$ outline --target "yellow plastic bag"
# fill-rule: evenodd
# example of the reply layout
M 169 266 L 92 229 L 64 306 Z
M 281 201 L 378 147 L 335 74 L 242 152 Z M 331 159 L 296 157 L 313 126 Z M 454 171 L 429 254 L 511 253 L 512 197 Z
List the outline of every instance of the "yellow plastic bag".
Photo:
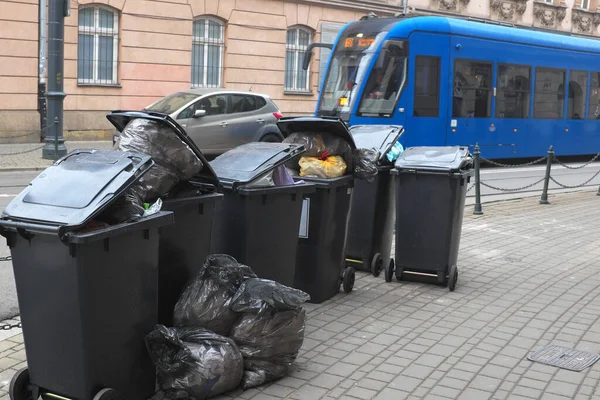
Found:
M 341 156 L 330 156 L 323 160 L 316 157 L 309 157 L 305 156 L 300 158 L 299 162 L 300 170 L 300 176 L 304 177 L 307 176 L 316 176 L 322 178 L 333 178 L 345 175 L 347 169 L 347 165 Z

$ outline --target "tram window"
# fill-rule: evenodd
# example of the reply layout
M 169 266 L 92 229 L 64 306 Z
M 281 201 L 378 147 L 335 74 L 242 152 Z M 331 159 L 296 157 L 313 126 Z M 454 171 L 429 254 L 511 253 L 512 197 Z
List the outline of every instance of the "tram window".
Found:
M 563 119 L 564 115 L 565 71 L 558 69 L 538 67 L 536 71 L 534 95 L 534 118 L 539 119 Z
M 470 60 L 456 59 L 454 69 L 453 100 L 452 105 L 453 111 L 452 113 L 454 118 L 489 118 L 491 115 L 492 93 L 490 89 L 492 82 L 492 63 Z
M 585 119 L 586 102 L 588 79 L 588 71 L 578 71 L 572 70 L 570 74 L 568 90 L 568 95 L 567 118 L 570 119 Z
M 385 42 L 366 83 L 358 110 L 357 114 L 361 116 L 382 117 L 389 117 L 393 114 L 396 103 L 404 86 L 406 74 L 408 42 L 404 41 L 389 40 Z
M 428 56 L 416 56 L 415 69 L 414 98 L 414 116 L 419 117 L 439 117 L 439 100 L 440 78 L 440 58 Z
M 600 119 L 600 72 L 591 72 L 590 89 L 590 95 L 589 102 L 588 119 Z
M 530 105 L 531 67 L 518 65 L 499 64 L 497 72 L 497 83 L 496 118 L 529 118 Z

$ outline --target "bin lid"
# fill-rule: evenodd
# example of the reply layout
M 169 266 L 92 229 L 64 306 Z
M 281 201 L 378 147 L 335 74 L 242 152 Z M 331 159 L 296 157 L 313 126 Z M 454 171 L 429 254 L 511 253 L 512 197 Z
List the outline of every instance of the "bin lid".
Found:
M 405 150 L 396 161 L 395 166 L 398 169 L 424 170 L 443 171 L 457 171 L 464 168 L 471 163 L 472 159 L 467 147 L 457 146 L 422 146 L 418 147 L 411 147 Z
M 190 148 L 201 161 L 204 166 L 198 175 L 197 175 L 190 181 L 198 181 L 204 183 L 212 184 L 215 189 L 218 188 L 219 182 L 216 173 L 197 146 L 180 125 L 167 114 L 153 112 L 129 111 L 118 110 L 112 112 L 105 117 L 112 123 L 119 132 L 122 132 L 131 120 L 139 118 L 155 121 L 171 128 L 184 143 L 190 147 Z
M 127 189 L 147 172 L 155 162 L 146 154 L 108 150 L 75 150 L 58 160 L 35 178 L 3 211 L 2 218 L 22 222 L 33 222 L 40 225 L 60 227 L 63 231 L 74 230 L 84 225 L 95 216 L 105 209 Z
M 350 145 L 352 149 L 357 149 L 356 144 L 344 121 L 338 118 L 328 117 L 285 117 L 278 120 L 277 125 L 283 136 L 287 137 L 294 133 L 305 133 L 319 133 L 328 132 L 347 141 Z
M 305 152 L 305 146 L 297 144 L 257 142 L 252 142 L 237 147 L 222 154 L 211 161 L 211 165 L 223 185 L 233 188 L 237 186 L 249 183 L 271 171 L 295 157 Z
M 349 128 L 358 149 L 372 149 L 373 148 L 379 152 L 379 161 L 383 160 L 386 155 L 404 132 L 404 128 L 402 126 L 394 125 L 356 125 Z

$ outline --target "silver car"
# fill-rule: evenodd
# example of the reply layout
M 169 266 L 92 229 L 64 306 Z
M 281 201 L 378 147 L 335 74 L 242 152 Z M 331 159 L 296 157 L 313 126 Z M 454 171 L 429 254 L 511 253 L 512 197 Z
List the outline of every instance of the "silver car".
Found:
M 281 142 L 283 138 L 276 124 L 277 120 L 284 116 L 268 95 L 251 92 L 222 89 L 191 89 L 174 93 L 159 100 L 144 109 L 146 111 L 168 114 L 179 123 L 204 154 L 208 156 L 216 156 L 238 146 L 252 141 L 275 142 Z

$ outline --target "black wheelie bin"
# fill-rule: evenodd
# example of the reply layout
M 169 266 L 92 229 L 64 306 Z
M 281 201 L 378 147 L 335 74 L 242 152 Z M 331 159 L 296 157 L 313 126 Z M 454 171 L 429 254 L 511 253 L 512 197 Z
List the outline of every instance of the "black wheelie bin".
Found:
M 42 172 L 6 207 L 0 220 L 0 233 L 6 238 L 12 257 L 28 367 L 19 371 L 12 379 L 9 395 L 12 400 L 55 399 L 94 400 L 143 400 L 154 394 L 156 375 L 154 366 L 145 349 L 144 338 L 157 324 L 157 281 L 159 228 L 174 222 L 172 213 L 163 211 L 128 222 L 110 225 L 101 222 L 101 214 L 124 194 L 154 163 L 148 155 L 128 152 L 88 150 L 78 150 L 70 153 Z
M 336 178 L 294 177 L 316 185 L 316 192 L 307 195 L 304 201 L 296 264 L 296 274 L 294 287 L 304 291 L 311 296 L 310 303 L 321 303 L 335 296 L 339 292 L 341 284 L 346 293 L 351 292 L 354 286 L 355 274 L 353 267 L 345 267 L 345 250 L 347 238 L 349 212 L 354 182 L 351 159 L 347 159 L 349 174 Z M 344 140 L 349 146 L 350 150 L 356 150 L 356 145 L 344 122 L 336 118 L 298 117 L 281 118 L 277 124 L 286 139 L 296 132 L 307 137 L 325 133 Z
M 174 212 L 175 224 L 161 228 L 159 243 L 159 318 L 158 323 L 167 326 L 173 326 L 173 313 L 174 307 L 188 281 L 196 276 L 202 264 L 209 254 L 215 204 L 223 199 L 223 195 L 218 193 L 219 183 L 215 173 L 209 163 L 201 152 L 179 124 L 166 114 L 125 111 L 114 111 L 106 117 L 121 133 L 125 130 L 140 130 L 129 134 L 148 135 L 149 140 L 145 146 L 150 154 L 156 154 L 155 162 L 171 163 L 170 158 L 178 155 L 165 152 L 164 148 L 170 149 L 183 147 L 193 153 L 187 156 L 195 156 L 202 169 L 188 181 L 176 184 L 162 200 L 162 210 Z M 134 119 L 155 122 L 153 124 L 128 125 Z M 155 142 L 160 137 L 160 143 Z
M 458 277 L 457 263 L 467 186 L 474 171 L 472 159 L 467 147 L 453 146 L 444 147 L 414 147 L 406 149 L 396 162 L 395 169 L 391 172 L 396 175 L 396 221 L 395 269 L 386 268 L 386 281 L 391 281 L 394 271 L 398 280 L 430 281 L 434 279 L 438 284 L 447 285 L 450 290 L 454 290 Z
M 222 186 L 224 201 L 217 204 L 211 246 L 211 254 L 222 253 L 232 256 L 241 263 L 249 265 L 260 278 L 273 280 L 290 287 L 294 286 L 294 280 L 300 221 L 304 196 L 315 191 L 315 185 L 304 183 L 296 184 L 290 176 L 288 184 L 278 185 L 273 175 L 282 172 L 284 163 L 305 151 L 304 146 L 278 143 L 247 143 L 221 155 L 210 162 Z
M 371 272 L 375 277 L 379 276 L 385 265 L 393 265 L 394 261 L 391 255 L 395 218 L 395 210 L 393 177 L 390 173 L 393 167 L 393 162 L 388 161 L 387 154 L 405 131 L 401 126 L 387 125 L 359 125 L 349 128 L 358 149 L 375 149 L 378 153 L 378 173 L 371 182 L 364 180 L 356 180 L 351 204 L 346 251 L 346 264 L 360 270 Z

